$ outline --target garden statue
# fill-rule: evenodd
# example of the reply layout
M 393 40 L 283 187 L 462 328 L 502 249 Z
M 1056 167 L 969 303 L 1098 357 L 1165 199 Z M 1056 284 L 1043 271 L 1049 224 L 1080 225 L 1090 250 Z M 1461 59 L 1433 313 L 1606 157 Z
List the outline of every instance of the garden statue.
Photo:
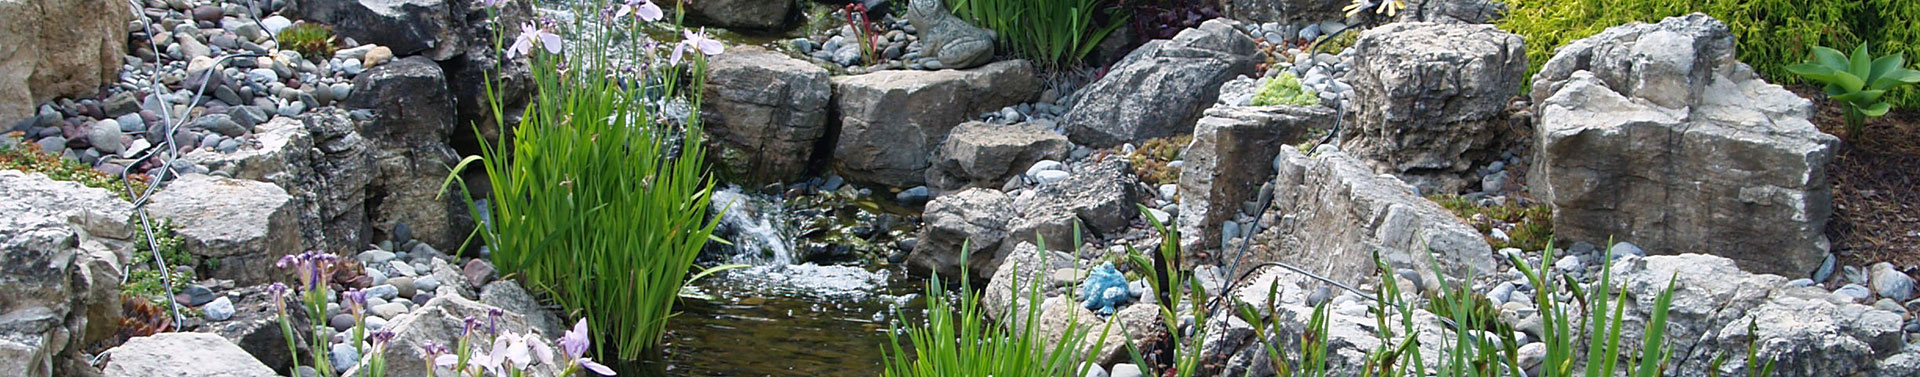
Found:
M 925 45 L 924 55 L 935 58 L 943 68 L 963 69 L 983 65 L 991 61 L 996 35 L 993 31 L 974 26 L 951 14 L 945 7 L 942 0 L 911 0 L 907 13 L 907 17 L 915 29 L 919 31 L 921 40 Z

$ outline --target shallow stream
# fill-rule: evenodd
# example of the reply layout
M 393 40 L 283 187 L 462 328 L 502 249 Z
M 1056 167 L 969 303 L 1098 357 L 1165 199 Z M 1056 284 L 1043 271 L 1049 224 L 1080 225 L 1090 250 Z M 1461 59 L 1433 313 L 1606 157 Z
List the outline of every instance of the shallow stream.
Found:
M 889 325 L 900 311 L 911 316 L 901 323 L 916 323 L 920 320 L 916 302 L 925 286 L 879 256 L 860 253 L 846 261 L 824 265 L 802 261 L 795 251 L 828 236 L 794 228 L 818 219 L 793 219 L 793 215 L 817 213 L 786 208 L 792 201 L 730 189 L 715 195 L 714 207 L 731 205 L 721 219 L 729 244 L 710 249 L 703 259 L 750 265 L 695 282 L 678 305 L 679 315 L 672 319 L 663 360 L 622 365 L 622 375 L 671 376 L 879 376 L 882 372 L 882 351 L 889 343 Z M 859 220 L 836 215 L 872 215 L 879 206 L 849 206 L 817 212 L 834 217 L 832 223 L 851 223 Z

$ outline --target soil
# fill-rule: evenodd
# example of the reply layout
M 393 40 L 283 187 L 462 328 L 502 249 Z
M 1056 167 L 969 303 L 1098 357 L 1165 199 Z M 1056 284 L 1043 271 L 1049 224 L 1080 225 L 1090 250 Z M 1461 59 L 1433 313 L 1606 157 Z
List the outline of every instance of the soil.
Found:
M 1834 212 L 1826 230 L 1841 265 L 1865 266 L 1885 260 L 1905 270 L 1920 265 L 1920 112 L 1913 109 L 1899 109 L 1882 118 L 1869 119 L 1861 135 L 1846 135 L 1840 104 L 1828 100 L 1814 87 L 1795 87 L 1795 92 L 1814 101 L 1818 109 L 1814 122 L 1822 131 L 1840 136 L 1843 141 L 1830 166 L 1828 176 L 1832 184 Z

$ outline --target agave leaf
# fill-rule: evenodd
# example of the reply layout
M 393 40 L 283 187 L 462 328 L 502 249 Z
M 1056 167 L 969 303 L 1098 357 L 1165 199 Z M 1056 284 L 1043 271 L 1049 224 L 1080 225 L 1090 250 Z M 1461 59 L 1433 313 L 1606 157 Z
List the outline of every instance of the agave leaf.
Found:
M 1860 108 L 1860 110 L 1863 114 L 1869 117 L 1879 117 L 1884 115 L 1891 110 L 1891 105 L 1886 102 L 1878 102 L 1868 106 Z
M 1835 76 L 1836 70 L 1822 65 L 1809 63 L 1797 64 L 1786 67 L 1789 72 L 1812 81 L 1824 83 L 1830 83 L 1836 80 Z
M 1863 80 L 1870 75 L 1872 58 L 1868 51 L 1866 44 L 1862 44 L 1855 49 L 1849 60 L 1849 65 L 1847 71 L 1857 78 L 1861 78 Z
M 1905 65 L 1903 53 L 1895 53 L 1897 54 L 1881 57 L 1873 60 L 1871 64 L 1870 74 L 1864 79 L 1869 82 L 1873 82 L 1884 76 L 1900 70 Z
M 1837 71 L 1848 69 L 1849 63 L 1844 54 L 1837 50 L 1830 48 L 1816 46 L 1813 51 L 1815 60 L 1819 65 L 1824 66 Z
M 1867 104 L 1877 101 L 1886 92 L 1883 90 L 1865 90 L 1861 91 L 1852 92 L 1832 97 L 1833 100 L 1856 104 Z
M 1836 72 L 1835 77 L 1835 83 L 1839 85 L 1846 92 L 1856 92 L 1862 90 L 1866 83 L 1860 76 L 1849 72 Z
M 1920 71 L 1904 69 L 1899 69 L 1888 73 L 1874 80 L 1869 87 L 1870 89 L 1889 90 L 1902 86 L 1920 83 Z

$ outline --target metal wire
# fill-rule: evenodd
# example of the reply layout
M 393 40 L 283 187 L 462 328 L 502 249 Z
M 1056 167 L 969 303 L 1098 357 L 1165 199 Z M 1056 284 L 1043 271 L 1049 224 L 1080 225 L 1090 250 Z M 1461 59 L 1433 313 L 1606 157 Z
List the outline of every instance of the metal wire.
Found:
M 172 161 L 179 157 L 179 147 L 174 137 L 177 130 L 191 118 L 183 116 L 176 120 L 171 106 L 155 97 L 160 106 L 164 135 L 159 143 L 127 164 L 119 175 L 123 192 L 130 197 L 150 250 L 153 250 L 154 263 L 162 278 L 163 287 L 175 324 L 182 323 L 184 319 L 174 295 L 171 269 L 160 251 L 151 217 L 143 206 L 169 174 L 177 177 Z M 158 175 L 150 175 L 153 179 L 145 190 L 136 195 L 128 179 L 134 167 L 165 152 L 166 157 Z M 268 56 L 261 54 L 230 54 L 216 60 L 206 69 L 199 86 L 187 104 L 188 109 L 198 106 L 213 75 L 220 72 L 220 66 L 236 58 L 254 58 Z M 135 15 L 142 18 L 142 23 L 148 34 L 148 45 L 154 56 L 156 74 L 163 65 L 160 59 L 161 53 L 155 38 L 158 34 L 154 27 L 154 22 L 144 18 L 144 8 L 135 0 L 128 0 L 128 4 Z M 169 92 L 156 80 L 149 80 L 151 95 L 156 97 Z M 254 13 L 255 23 L 264 30 L 264 25 L 259 23 L 257 15 L 258 11 L 252 1 L 247 1 L 250 13 Z M 129 276 L 131 266 L 121 266 L 121 283 L 125 283 Z

